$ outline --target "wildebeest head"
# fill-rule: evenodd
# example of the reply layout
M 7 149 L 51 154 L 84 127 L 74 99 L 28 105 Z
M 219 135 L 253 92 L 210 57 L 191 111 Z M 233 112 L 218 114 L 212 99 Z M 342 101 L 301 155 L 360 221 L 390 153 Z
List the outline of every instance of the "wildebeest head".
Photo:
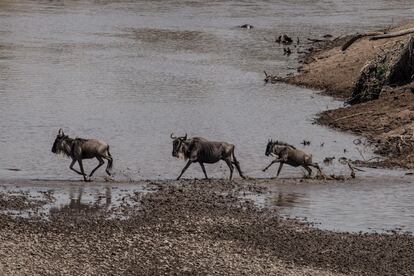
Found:
M 272 154 L 277 155 L 278 155 L 284 150 L 287 148 L 296 149 L 294 146 L 287 143 L 281 141 L 277 141 L 269 140 L 267 145 L 265 155 L 268 156 Z
M 69 137 L 65 135 L 62 129 L 59 129 L 58 135 L 57 136 L 53 144 L 51 151 L 56 154 L 62 153 L 66 153 L 65 144 L 66 146 L 65 140 Z
M 271 139 L 269 140 L 268 141 L 266 148 L 265 155 L 268 156 L 272 153 L 274 143 Z
M 185 157 L 186 146 L 184 142 L 187 140 L 187 133 L 185 136 L 181 137 L 175 137 L 172 132 L 170 136 L 172 140 L 173 138 L 173 147 L 172 156 L 175 157 L 179 158 L 181 157 Z

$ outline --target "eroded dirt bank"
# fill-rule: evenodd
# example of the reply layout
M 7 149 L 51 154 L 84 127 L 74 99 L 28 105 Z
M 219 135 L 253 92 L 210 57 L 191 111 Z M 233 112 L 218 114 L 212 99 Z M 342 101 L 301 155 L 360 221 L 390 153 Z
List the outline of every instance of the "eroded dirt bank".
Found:
M 414 118 L 414 85 L 412 72 L 413 68 L 412 33 L 404 35 L 382 39 L 372 40 L 372 35 L 354 40 L 352 44 L 345 46 L 349 41 L 358 35 L 345 36 L 318 44 L 302 59 L 301 73 L 285 79 L 288 83 L 321 89 L 326 94 L 356 103 L 347 107 L 321 113 L 318 122 L 324 125 L 358 134 L 367 137 L 370 144 L 376 146 L 376 152 L 386 157 L 384 161 L 375 163 L 375 165 L 390 166 L 398 166 L 408 168 L 414 168 L 414 126 L 412 122 Z M 385 31 L 394 33 L 403 30 L 408 30 L 414 27 L 413 21 Z M 377 34 L 368 30 L 368 34 Z M 362 98 L 354 98 L 357 94 Z
M 2 275 L 53 274 L 57 271 L 67 275 L 80 274 L 122 274 L 126 275 L 149 274 L 173 274 L 278 275 L 332 275 L 349 274 L 381 275 L 414 274 L 414 239 L 413 235 L 359 234 L 339 233 L 314 229 L 296 221 L 282 219 L 278 216 L 277 211 L 257 208 L 252 202 L 239 199 L 245 193 L 264 193 L 269 182 L 282 180 L 255 180 L 230 182 L 220 180 L 206 181 L 192 180 L 177 182 L 147 182 L 153 191 L 149 193 L 137 193 L 131 199 L 115 211 L 123 213 L 123 219 L 109 219 L 115 210 L 102 209 L 92 206 L 79 209 L 62 208 L 54 211 L 46 221 L 33 215 L 30 219 L 16 218 L 1 214 L 0 225 L 0 271 Z M 28 205 L 37 206 L 43 202 L 37 200 Z M 27 206 L 23 198 L 20 204 Z M 53 199 L 53 194 L 46 197 Z M 296 180 L 283 180 L 287 182 Z

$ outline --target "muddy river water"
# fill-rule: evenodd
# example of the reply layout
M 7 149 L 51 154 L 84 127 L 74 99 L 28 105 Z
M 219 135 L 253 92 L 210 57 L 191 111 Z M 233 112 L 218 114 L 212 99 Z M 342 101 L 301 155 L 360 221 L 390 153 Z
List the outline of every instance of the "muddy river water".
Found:
M 272 41 L 283 32 L 304 41 L 309 37 L 319 37 L 324 34 L 336 35 L 385 26 L 414 17 L 410 1 L 257 1 L 253 3 L 244 1 L 46 1 L 0 0 L 0 179 L 75 180 L 79 178 L 68 169 L 69 161 L 49 152 L 58 129 L 63 128 L 68 135 L 89 138 L 96 137 L 109 142 L 115 161 L 115 180 L 168 179 L 176 177 L 184 163 L 171 158 L 170 132 L 230 141 L 236 145 L 236 153 L 246 174 L 253 177 L 269 177 L 274 175 L 276 167 L 264 174 L 260 171 L 270 160 L 263 155 L 268 138 L 280 139 L 298 145 L 305 139 L 312 143 L 307 148 L 318 162 L 329 156 L 353 158 L 371 157 L 370 149 L 358 148 L 352 142 L 356 137 L 311 124 L 315 114 L 325 109 L 339 107 L 343 103 L 319 95 L 314 91 L 282 84 L 263 85 L 263 70 L 282 75 L 296 71 L 295 53 L 289 57 L 283 55 L 283 48 Z M 286 209 L 286 214 L 313 217 L 317 221 L 339 221 L 343 218 L 334 212 L 325 215 L 321 209 L 339 208 L 340 202 L 326 201 L 324 206 L 316 207 L 318 202 L 336 195 L 346 197 L 352 191 L 353 206 L 375 206 L 382 190 L 365 184 L 366 194 L 359 200 L 358 186 L 329 188 L 330 193 L 313 193 L 305 207 Z M 402 211 L 393 205 L 402 204 L 406 213 L 414 214 L 413 187 L 405 182 L 392 188 L 398 196 L 386 199 L 390 217 L 377 216 L 374 229 L 389 228 L 388 223 L 395 226 L 404 225 L 413 230 L 413 217 L 392 222 L 393 217 L 399 217 Z M 225 164 L 207 166 L 208 174 L 213 177 L 227 176 L 228 172 Z M 285 167 L 281 174 L 285 177 L 301 177 L 302 170 Z M 324 168 L 329 172 L 342 173 L 348 169 L 335 161 L 331 166 Z M 194 165 L 186 173 L 185 177 L 201 177 L 201 169 Z M 378 208 L 366 208 L 359 216 L 373 217 Z M 248 23 L 255 26 L 250 30 L 241 29 L 237 26 Z M 338 228 L 356 218 L 350 215 L 345 223 L 333 225 Z M 365 177 L 374 177 L 379 172 L 368 170 Z M 95 161 L 86 162 L 87 171 L 96 165 Z M 384 173 L 400 177 L 404 172 Z M 388 220 L 385 228 L 381 226 L 382 218 Z M 103 170 L 97 172 L 97 178 L 103 178 Z

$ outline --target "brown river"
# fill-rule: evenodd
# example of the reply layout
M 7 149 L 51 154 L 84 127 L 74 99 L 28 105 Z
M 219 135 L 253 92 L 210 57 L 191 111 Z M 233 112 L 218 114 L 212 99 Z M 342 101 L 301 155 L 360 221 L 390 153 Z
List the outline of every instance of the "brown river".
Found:
M 0 179 L 4 182 L 10 180 L 77 180 L 79 176 L 68 170 L 69 160 L 51 153 L 51 146 L 60 127 L 70 136 L 102 139 L 110 144 L 115 163 L 114 180 L 173 179 L 185 164 L 171 157 L 171 132 L 232 142 L 236 145 L 236 153 L 243 169 L 248 176 L 264 178 L 274 176 L 276 167 L 263 174 L 260 170 L 271 161 L 263 155 L 268 138 L 283 140 L 299 146 L 304 139 L 312 143 L 304 149 L 313 153 L 315 161 L 321 163 L 325 157 L 336 156 L 334 164 L 323 168 L 329 173 L 348 173 L 347 167 L 335 161 L 340 157 L 356 159 L 373 157 L 371 150 L 354 145 L 355 136 L 337 132 L 311 123 L 319 111 L 342 106 L 342 102 L 318 95 L 317 91 L 281 84 L 265 86 L 263 70 L 280 75 L 296 72 L 296 52 L 289 56 L 283 55 L 283 48 L 272 41 L 279 35 L 285 33 L 302 41 L 328 34 L 333 36 L 387 26 L 414 17 L 412 1 L 344 1 L 338 0 L 316 1 L 127 1 L 60 1 L 0 0 Z M 390 229 L 403 226 L 407 231 L 414 231 L 414 189 L 410 179 L 400 171 L 368 170 L 360 175 L 379 185 L 357 184 L 352 185 L 275 187 L 275 193 L 299 194 L 301 199 L 281 209 L 289 216 L 301 216 L 321 223 L 322 228 L 357 231 Z M 209 177 L 227 177 L 228 169 L 224 163 L 206 166 Z M 301 170 L 285 166 L 281 176 L 298 178 L 304 174 Z M 183 177 L 202 177 L 199 166 L 193 165 Z M 62 200 L 70 198 L 69 192 L 60 186 Z M 85 165 L 88 172 L 96 165 L 96 161 L 87 161 Z M 247 23 L 255 26 L 249 30 L 237 27 Z M 105 173 L 102 168 L 95 176 L 101 180 Z M 272 204 L 270 199 L 263 200 L 262 204 Z

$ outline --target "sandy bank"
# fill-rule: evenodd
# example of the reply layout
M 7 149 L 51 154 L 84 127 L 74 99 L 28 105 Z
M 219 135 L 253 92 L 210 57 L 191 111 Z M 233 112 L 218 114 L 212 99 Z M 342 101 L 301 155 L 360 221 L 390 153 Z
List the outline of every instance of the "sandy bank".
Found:
M 414 103 L 413 99 L 414 85 L 411 77 L 404 76 L 396 81 L 389 81 L 393 76 L 395 69 L 386 67 L 399 58 L 409 61 L 401 67 L 412 70 L 412 34 L 377 40 L 372 40 L 368 37 L 363 37 L 355 41 L 346 51 L 341 48 L 354 36 L 346 36 L 330 41 L 320 48 L 315 47 L 311 53 L 307 54 L 304 58 L 300 74 L 285 79 L 288 83 L 320 89 L 326 94 L 344 99 L 350 99 L 353 94 L 366 90 L 371 93 L 374 89 L 380 96 L 376 99 L 335 110 L 330 110 L 320 114 L 319 123 L 338 129 L 355 133 L 368 138 L 368 143 L 374 146 L 376 152 L 385 156 L 386 160 L 369 165 L 382 166 L 398 166 L 408 168 L 414 168 L 414 126 L 412 122 L 414 118 Z M 414 22 L 409 22 L 388 30 L 388 32 L 396 32 L 414 27 Z M 404 47 L 409 48 L 411 52 L 404 57 L 401 52 Z

